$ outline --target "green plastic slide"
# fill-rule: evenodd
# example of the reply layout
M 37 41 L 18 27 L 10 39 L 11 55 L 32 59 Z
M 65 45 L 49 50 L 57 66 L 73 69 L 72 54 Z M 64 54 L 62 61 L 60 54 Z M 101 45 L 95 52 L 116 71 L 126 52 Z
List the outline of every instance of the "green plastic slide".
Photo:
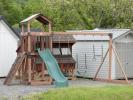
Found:
M 56 81 L 54 83 L 56 87 L 64 87 L 68 86 L 68 80 L 62 73 L 56 60 L 54 56 L 53 56 L 51 52 L 47 47 L 44 51 L 40 51 L 38 48 L 38 52 L 43 61 L 44 61 L 47 68 L 49 75 Z

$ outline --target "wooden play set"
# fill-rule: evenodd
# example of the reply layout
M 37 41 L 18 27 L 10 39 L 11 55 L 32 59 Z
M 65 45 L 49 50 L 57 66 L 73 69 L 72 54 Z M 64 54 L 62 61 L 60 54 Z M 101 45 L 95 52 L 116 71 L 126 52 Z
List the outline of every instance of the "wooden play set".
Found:
M 99 80 L 109 82 L 125 83 L 129 83 L 129 82 L 125 73 L 123 69 L 123 65 L 121 63 L 118 55 L 115 49 L 112 44 L 112 35 L 111 33 L 93 32 L 52 32 L 52 24 L 50 20 L 46 17 L 41 14 L 35 14 L 20 22 L 22 30 L 21 35 L 21 41 L 17 57 L 5 80 L 4 84 L 6 85 L 10 85 L 11 84 L 13 79 L 19 79 L 21 84 L 37 85 L 50 84 L 55 80 L 53 77 L 51 77 L 53 71 L 47 71 L 49 70 L 53 70 L 46 67 L 49 63 L 50 65 L 50 61 L 47 61 L 47 63 L 43 63 L 46 61 L 41 60 L 41 58 L 38 52 L 37 53 L 38 49 L 45 52 L 46 48 L 49 48 L 50 50 L 53 54 L 56 59 L 62 72 L 65 74 L 67 73 L 68 78 L 73 79 L 75 79 L 74 72 L 75 66 L 75 62 L 72 58 L 72 45 L 73 45 L 75 41 L 73 41 L 69 40 L 72 35 L 88 35 L 105 36 L 109 36 L 109 47 L 101 62 L 101 63 L 95 75 L 94 80 Z M 118 61 L 121 70 L 125 78 L 125 80 L 112 80 L 111 76 L 112 64 L 112 52 L 114 52 Z M 97 78 L 97 76 L 101 68 L 104 61 L 107 56 L 108 53 L 109 55 L 109 67 L 108 73 L 109 71 L 109 75 L 108 79 L 101 79 Z M 31 32 L 31 21 L 35 19 L 41 23 L 43 27 L 48 26 L 48 30 L 48 32 Z M 69 41 L 66 42 L 68 43 L 61 41 L 58 42 L 53 40 L 55 39 L 53 38 L 61 40 L 63 37 Z M 63 56 L 63 52 L 60 52 L 62 49 L 63 48 L 67 48 Z M 66 51 L 69 51 L 68 55 L 65 55 Z M 54 51 L 56 54 L 54 55 Z M 27 28 L 24 27 L 26 26 Z M 46 30 L 47 30 L 47 29 L 43 29 Z M 66 59 L 68 60 L 63 60 Z

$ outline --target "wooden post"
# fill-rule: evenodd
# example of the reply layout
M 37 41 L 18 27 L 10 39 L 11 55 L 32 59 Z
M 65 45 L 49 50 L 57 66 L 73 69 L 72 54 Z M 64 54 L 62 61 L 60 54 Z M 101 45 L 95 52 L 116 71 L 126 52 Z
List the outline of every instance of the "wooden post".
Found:
M 28 48 L 28 54 L 32 53 L 31 52 L 31 42 L 30 29 L 30 22 L 28 22 L 27 31 L 29 32 L 28 35 L 28 46 L 27 44 Z M 31 57 L 28 57 L 28 83 L 31 83 L 31 72 L 32 62 Z
M 24 36 L 21 36 L 21 40 L 22 44 L 21 49 L 22 49 L 22 53 L 25 52 L 25 48 L 24 50 L 25 46 L 25 41 Z
M 45 71 L 44 66 L 44 62 L 42 60 L 42 71 L 41 72 L 42 76 L 42 80 L 44 80 L 44 76 L 45 72 L 44 69 Z M 39 38 L 41 39 L 41 50 L 44 50 L 44 38 L 43 37 Z
M 112 34 L 110 32 L 109 37 L 109 74 L 108 79 L 111 80 L 112 72 Z
M 24 44 L 25 46 L 24 42 L 25 40 L 23 34 L 24 36 L 24 24 L 22 24 L 21 27 L 21 39 L 22 45 L 21 49 L 22 47 L 22 52 L 24 52 Z
M 51 23 L 49 23 L 49 34 L 50 32 L 49 41 L 49 47 L 52 52 L 52 34 Z
M 44 37 L 40 37 L 41 45 L 41 50 L 44 50 Z
M 31 57 L 28 57 L 28 81 L 30 84 L 31 80 L 31 67 L 32 65 L 31 62 L 32 64 Z M 31 52 L 31 37 L 32 36 L 28 35 L 28 54 L 32 53 Z
M 21 29 L 21 35 L 24 35 L 24 24 L 22 24 Z
M 30 32 L 30 22 L 28 22 L 27 25 L 27 31 Z
M 26 67 L 27 57 L 26 55 L 24 62 L 22 72 L 22 81 L 26 80 L 25 79 L 26 70 L 25 69 Z
M 24 24 L 22 24 L 21 29 L 21 36 L 22 34 L 21 38 L 22 46 L 21 45 L 22 53 L 26 52 L 25 51 L 25 39 L 23 35 L 24 35 Z M 25 62 L 23 62 L 21 67 L 20 70 L 21 68 L 21 73 L 20 82 L 23 82 L 24 77 L 23 73 L 24 75 L 24 72 Z M 26 61 L 26 58 L 25 59 Z

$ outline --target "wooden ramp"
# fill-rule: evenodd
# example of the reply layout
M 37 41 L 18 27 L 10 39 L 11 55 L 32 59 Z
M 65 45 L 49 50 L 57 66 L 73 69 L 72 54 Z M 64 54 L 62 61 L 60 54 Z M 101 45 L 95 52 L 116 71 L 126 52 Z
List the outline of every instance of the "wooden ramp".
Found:
M 20 53 L 17 57 L 9 72 L 4 82 L 4 85 L 10 85 L 11 82 L 15 76 L 17 71 L 18 71 L 21 66 L 23 62 L 26 57 L 25 53 Z

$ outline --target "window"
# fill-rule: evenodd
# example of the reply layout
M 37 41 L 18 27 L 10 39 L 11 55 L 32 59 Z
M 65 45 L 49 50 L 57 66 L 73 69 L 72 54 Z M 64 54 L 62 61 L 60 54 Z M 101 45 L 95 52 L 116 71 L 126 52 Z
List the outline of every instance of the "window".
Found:
M 53 54 L 56 55 L 61 55 L 60 49 L 58 48 L 53 48 Z
M 70 48 L 61 48 L 62 55 L 71 55 L 71 51 Z

